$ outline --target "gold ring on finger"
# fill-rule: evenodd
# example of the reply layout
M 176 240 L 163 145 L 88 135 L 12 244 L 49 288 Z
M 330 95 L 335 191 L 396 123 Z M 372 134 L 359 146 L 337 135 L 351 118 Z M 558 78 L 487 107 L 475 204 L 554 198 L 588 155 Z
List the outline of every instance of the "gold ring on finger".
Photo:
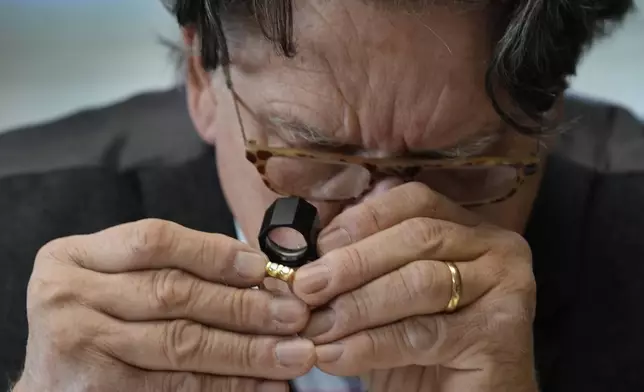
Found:
M 282 281 L 287 283 L 291 283 L 293 278 L 295 274 L 295 270 L 289 267 L 268 261 L 266 265 L 265 270 L 268 276 Z
M 445 309 L 445 313 L 451 313 L 455 312 L 458 308 L 462 295 L 462 282 L 461 275 L 459 270 L 455 264 L 451 262 L 445 262 L 450 272 L 451 276 L 451 296 L 449 301 Z

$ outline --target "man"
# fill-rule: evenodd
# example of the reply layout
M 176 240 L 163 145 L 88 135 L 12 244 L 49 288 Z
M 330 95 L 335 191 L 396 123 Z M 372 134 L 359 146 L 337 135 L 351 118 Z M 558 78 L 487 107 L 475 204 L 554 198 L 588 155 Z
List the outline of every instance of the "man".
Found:
M 549 2 L 534 0 L 500 4 L 448 2 L 326 1 L 223 2 L 179 0 L 173 7 L 191 53 L 186 63 L 189 108 L 198 133 L 217 148 L 217 166 L 223 189 L 241 232 L 238 239 L 194 231 L 165 221 L 142 221 L 114 227 L 91 235 L 62 238 L 43 247 L 36 259 L 28 296 L 30 331 L 24 372 L 13 391 L 286 391 L 289 385 L 301 392 L 322 390 L 386 392 L 393 391 L 538 391 L 532 339 L 535 293 L 530 246 L 521 237 L 539 185 L 544 141 L 537 137 L 553 127 L 562 95 L 583 49 L 607 23 L 620 19 L 631 5 L 629 1 Z M 264 210 L 281 195 L 301 196 L 316 204 L 325 227 L 317 244 L 323 257 L 296 272 L 291 288 L 265 278 L 266 257 L 257 251 L 256 239 Z M 265 282 L 267 290 L 252 289 Z

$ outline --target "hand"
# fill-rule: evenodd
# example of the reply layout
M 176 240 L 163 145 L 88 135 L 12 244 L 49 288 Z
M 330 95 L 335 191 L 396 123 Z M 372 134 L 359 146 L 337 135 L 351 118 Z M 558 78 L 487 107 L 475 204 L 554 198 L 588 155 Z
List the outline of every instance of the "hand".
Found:
M 468 391 L 536 391 L 532 355 L 532 324 L 535 305 L 535 285 L 532 273 L 530 248 L 521 236 L 483 223 L 479 217 L 419 184 L 410 183 L 368 200 L 340 214 L 323 232 L 319 244 L 323 258 L 297 271 L 293 287 L 295 295 L 314 308 L 326 305 L 313 313 L 310 323 L 302 335 L 312 339 L 317 346 L 318 365 L 323 371 L 340 376 L 367 375 L 369 392 L 406 390 L 455 392 Z M 462 276 L 463 295 L 457 312 L 450 314 L 443 313 L 451 297 L 452 281 L 447 261 L 454 262 Z
M 113 228 L 93 235 L 66 238 L 50 243 L 39 252 L 28 291 L 29 336 L 25 371 L 15 390 L 28 391 L 136 391 L 175 392 L 256 391 L 287 392 L 287 380 L 307 373 L 313 367 L 315 351 L 310 341 L 288 337 L 303 329 L 309 317 L 307 307 L 297 299 L 278 298 L 265 291 L 253 290 L 264 278 L 265 258 L 248 246 L 228 237 L 197 232 L 166 222 L 149 220 Z

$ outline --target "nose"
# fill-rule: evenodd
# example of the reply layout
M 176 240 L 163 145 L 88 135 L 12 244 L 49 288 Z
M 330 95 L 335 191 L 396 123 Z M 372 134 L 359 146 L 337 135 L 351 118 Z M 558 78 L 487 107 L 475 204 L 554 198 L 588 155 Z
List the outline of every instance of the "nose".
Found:
M 346 205 L 343 211 L 365 201 L 376 197 L 383 194 L 392 189 L 404 184 L 404 181 L 397 177 L 387 177 L 377 182 L 369 192 L 356 202 L 349 205 Z

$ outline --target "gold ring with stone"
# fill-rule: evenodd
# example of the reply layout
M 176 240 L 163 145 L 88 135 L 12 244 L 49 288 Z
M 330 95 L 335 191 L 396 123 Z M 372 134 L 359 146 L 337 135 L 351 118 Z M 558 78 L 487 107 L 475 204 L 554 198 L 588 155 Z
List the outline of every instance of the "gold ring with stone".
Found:
M 451 277 L 451 297 L 445 309 L 445 313 L 452 313 L 456 311 L 459 305 L 462 295 L 462 282 L 461 275 L 459 270 L 455 264 L 451 262 L 445 262 L 450 271 Z
M 267 276 L 283 281 L 287 283 L 291 283 L 291 282 L 294 277 L 295 273 L 295 269 L 282 265 L 275 263 L 269 261 L 266 265 L 265 269 Z

